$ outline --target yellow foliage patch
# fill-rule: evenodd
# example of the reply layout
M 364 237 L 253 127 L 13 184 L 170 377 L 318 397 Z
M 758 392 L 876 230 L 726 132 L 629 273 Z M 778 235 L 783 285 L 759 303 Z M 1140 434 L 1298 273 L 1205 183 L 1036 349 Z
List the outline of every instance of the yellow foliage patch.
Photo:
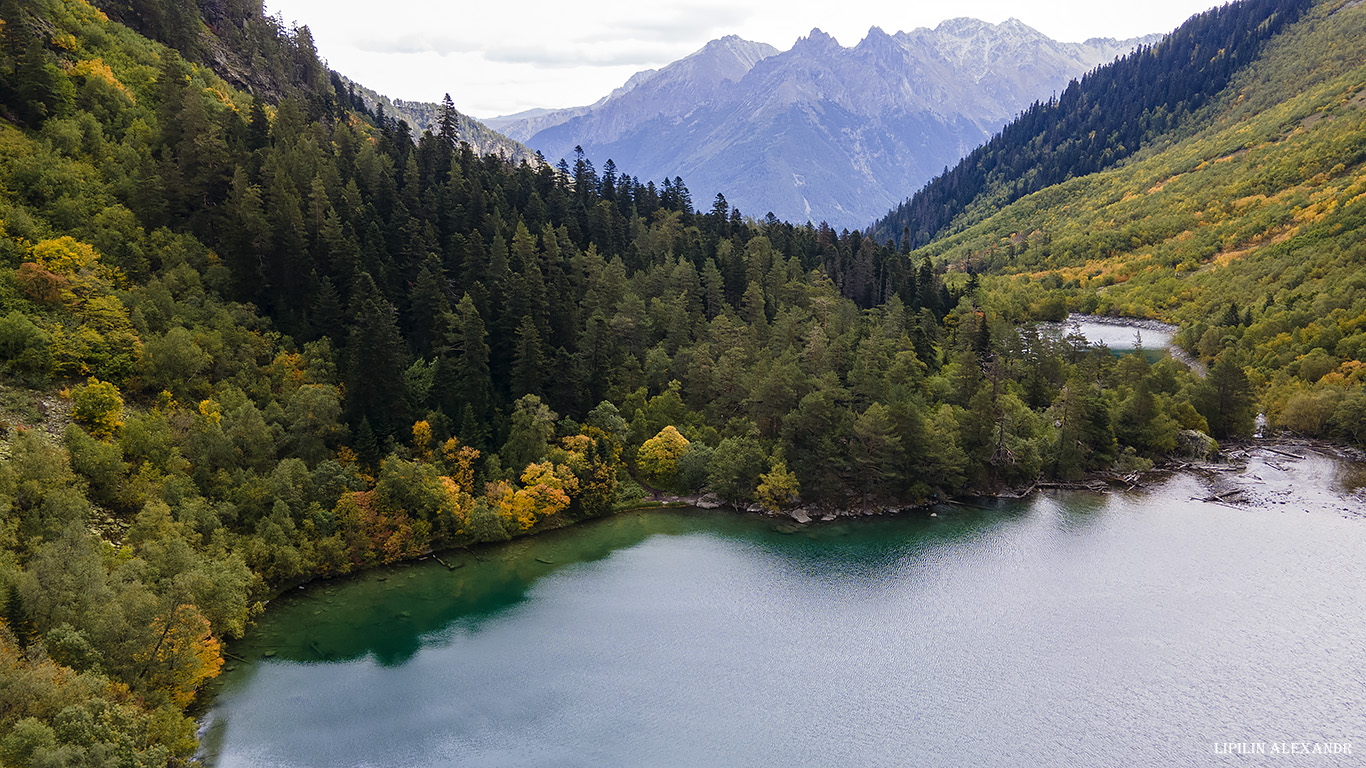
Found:
M 1295 227 L 1289 227 L 1273 234 L 1269 233 L 1233 250 L 1225 251 L 1215 256 L 1212 267 L 1224 267 L 1236 260 L 1243 258 L 1257 249 L 1282 242 L 1290 238 L 1299 230 Z
M 209 423 L 216 425 L 221 425 L 222 417 L 221 407 L 216 401 L 209 399 L 201 401 L 198 405 L 198 411 L 205 419 Z
M 59 32 L 52 35 L 51 40 L 51 44 L 55 48 L 69 52 L 76 52 L 80 47 L 79 41 L 71 33 Z
M 571 453 L 577 453 L 582 454 L 590 450 L 593 444 L 593 439 L 587 435 L 581 434 L 564 437 L 561 443 L 565 450 Z
M 471 446 L 461 446 L 457 438 L 451 437 L 441 446 L 441 454 L 450 471 L 450 477 L 463 490 L 471 493 L 474 483 L 474 463 L 480 457 L 481 452 Z
M 412 425 L 412 447 L 415 457 L 421 460 L 429 459 L 433 441 L 432 428 L 427 420 L 419 420 Z
M 205 681 L 218 675 L 223 665 L 220 641 L 212 634 L 210 623 L 194 605 L 184 604 L 176 607 L 170 616 L 159 620 L 153 626 L 153 630 L 160 632 L 160 636 L 150 653 L 143 654 L 141 659 L 148 679 L 152 686 L 166 692 L 176 705 L 183 708 L 191 702 L 198 687 Z
M 44 240 L 33 246 L 31 253 L 34 261 L 53 273 L 67 275 L 75 275 L 96 270 L 99 265 L 99 254 L 92 246 L 69 236 L 63 236 L 58 238 Z
M 117 387 L 110 383 L 91 377 L 86 385 L 77 388 L 73 393 L 73 418 L 94 436 L 106 440 L 112 437 L 124 424 L 122 411 L 124 402 Z
M 136 96 L 117 77 L 109 66 L 100 58 L 83 60 L 72 63 L 67 69 L 69 75 L 87 77 L 100 80 L 106 83 L 112 88 L 131 102 L 136 104 Z
M 218 100 L 222 104 L 230 109 L 234 112 L 240 112 L 238 107 L 229 94 L 215 87 L 208 87 L 206 90 Z
M 518 490 L 505 481 L 489 484 L 487 494 L 490 503 L 509 531 L 527 531 L 539 522 L 566 509 L 571 501 L 571 494 L 578 491 L 578 481 L 569 466 L 544 462 L 529 464 L 520 479 L 526 486 Z
M 68 0 L 68 5 L 73 7 L 76 17 L 85 21 L 108 21 L 108 16 L 102 11 L 96 7 L 88 0 Z
M 674 426 L 670 425 L 663 428 L 659 433 L 642 444 L 637 455 L 638 466 L 649 481 L 654 483 L 668 485 L 673 483 L 677 473 L 677 461 L 690 443 Z

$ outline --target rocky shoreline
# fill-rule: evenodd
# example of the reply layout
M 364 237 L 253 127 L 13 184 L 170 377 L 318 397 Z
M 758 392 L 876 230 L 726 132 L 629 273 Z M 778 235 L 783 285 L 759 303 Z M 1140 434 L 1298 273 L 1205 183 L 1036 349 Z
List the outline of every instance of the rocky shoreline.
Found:
M 1140 330 L 1154 331 L 1173 335 L 1179 330 L 1178 326 L 1147 318 L 1133 318 L 1096 315 L 1087 315 L 1072 313 L 1064 320 L 1060 322 L 1052 321 L 1038 321 L 1038 327 L 1059 330 L 1065 330 L 1070 324 L 1088 323 Z
M 971 500 L 1019 500 L 1045 490 L 1070 490 L 1102 493 L 1135 491 L 1178 473 L 1189 473 L 1201 478 L 1210 491 L 1202 500 L 1218 503 L 1240 503 L 1247 494 L 1246 487 L 1236 479 L 1246 470 L 1254 457 L 1274 466 L 1281 461 L 1303 460 L 1315 454 L 1366 465 L 1366 452 L 1354 447 L 1313 439 L 1290 437 L 1229 442 L 1215 454 L 1168 459 L 1148 470 L 1125 473 L 1110 471 L 1094 473 L 1076 481 L 1039 481 L 1023 488 L 1006 488 L 942 498 L 937 497 L 915 504 L 867 504 L 836 508 L 813 505 L 801 505 L 778 511 L 767 510 L 756 504 L 736 505 L 728 503 L 713 494 L 689 496 L 662 495 L 655 501 L 664 506 L 683 505 L 706 509 L 729 508 L 739 512 L 754 513 L 803 525 L 863 517 L 924 512 L 936 517 L 935 508 L 946 505 L 985 509 Z M 1366 487 L 1358 492 L 1366 500 Z
M 1168 459 L 1146 471 L 1125 473 L 1111 471 L 1094 473 L 1076 481 L 1038 481 L 1028 486 L 975 492 L 951 497 L 935 497 L 912 504 L 868 504 L 837 508 L 814 505 L 801 505 L 775 512 L 755 504 L 733 505 L 710 493 L 698 495 L 675 495 L 660 493 L 639 506 L 615 510 L 613 514 L 662 508 L 693 507 L 710 510 L 726 508 L 739 512 L 757 514 L 783 521 L 779 524 L 797 530 L 802 526 L 856 518 L 924 512 L 931 517 L 937 517 L 936 507 L 951 506 L 988 510 L 980 500 L 1021 500 L 1041 491 L 1066 490 L 1105 493 L 1135 491 L 1180 472 L 1190 473 L 1204 480 L 1209 491 L 1204 500 L 1225 504 L 1238 504 L 1251 499 L 1237 497 L 1236 490 L 1243 486 L 1235 480 L 1246 467 L 1253 453 L 1260 451 L 1286 461 L 1308 458 L 1309 452 L 1362 464 L 1363 486 L 1357 493 L 1362 499 L 1362 514 L 1366 516 L 1366 451 L 1351 446 L 1313 439 L 1280 435 L 1275 437 L 1225 443 L 1215 454 Z M 417 555 L 388 564 L 368 566 L 347 574 L 327 576 L 316 574 L 283 585 L 262 602 L 263 606 L 284 594 L 304 589 L 312 584 L 338 578 L 352 578 L 368 572 L 424 560 L 458 550 L 469 553 L 469 547 L 427 549 Z M 573 525 L 567 522 L 544 530 L 553 530 Z M 500 541 L 474 547 L 499 546 Z

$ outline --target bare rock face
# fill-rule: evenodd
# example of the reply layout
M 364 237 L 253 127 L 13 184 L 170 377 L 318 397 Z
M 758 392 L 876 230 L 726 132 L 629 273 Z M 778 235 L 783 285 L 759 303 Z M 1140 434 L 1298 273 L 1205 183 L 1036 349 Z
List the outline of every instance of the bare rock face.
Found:
M 767 211 L 796 222 L 825 220 L 837 227 L 862 228 L 982 142 L 1026 106 L 1062 90 L 1071 79 L 1159 36 L 1121 41 L 1098 38 L 1081 43 L 1059 43 L 1014 19 L 995 25 L 972 19 L 953 19 L 939 25 L 890 35 L 874 26 L 860 44 L 847 49 L 817 28 L 784 52 L 733 36 L 714 40 L 695 53 L 655 72 L 642 72 L 592 106 L 491 119 L 486 123 L 544 153 L 551 162 L 571 155 L 578 144 L 598 166 L 610 158 L 621 169 L 643 179 L 682 178 L 702 208 L 719 191 L 746 214 L 762 217 Z

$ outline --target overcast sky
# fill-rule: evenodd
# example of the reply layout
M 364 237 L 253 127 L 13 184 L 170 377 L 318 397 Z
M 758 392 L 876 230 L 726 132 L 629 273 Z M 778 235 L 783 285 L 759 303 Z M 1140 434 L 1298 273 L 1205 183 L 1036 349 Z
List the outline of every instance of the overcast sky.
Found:
M 945 2 L 852 0 L 834 3 L 824 0 L 612 0 L 578 3 L 559 0 L 514 0 L 510 2 L 430 0 L 386 0 L 381 3 L 353 0 L 267 0 L 267 11 L 311 28 L 319 51 L 333 69 L 393 98 L 436 102 L 449 91 L 458 110 L 482 118 L 538 107 L 565 107 L 593 103 L 639 70 L 659 67 L 695 51 L 709 40 L 732 33 L 785 50 L 816 26 L 847 46 L 856 45 L 875 24 L 889 33 L 937 24 L 949 16 L 969 16 L 995 23 L 1014 17 L 1059 41 L 1078 41 L 1093 37 L 1124 38 L 1169 31 L 1190 16 L 1216 4 L 1210 0 L 1149 0 L 1132 4 L 1090 0 L 961 0 L 950 7 Z

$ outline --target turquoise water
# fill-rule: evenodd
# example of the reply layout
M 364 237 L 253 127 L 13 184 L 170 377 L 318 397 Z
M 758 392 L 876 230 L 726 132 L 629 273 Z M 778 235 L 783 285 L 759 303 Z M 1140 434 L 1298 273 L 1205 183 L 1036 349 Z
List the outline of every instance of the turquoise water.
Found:
M 1312 456 L 1299 462 L 1267 454 L 1242 474 L 1251 504 L 1230 506 L 1193 501 L 1209 493 L 1200 478 L 1178 475 L 1151 492 L 1120 495 L 1065 494 L 901 516 L 791 528 L 757 516 L 690 510 L 626 514 L 496 548 L 442 555 L 455 571 L 432 561 L 316 586 L 275 602 L 250 637 L 230 650 L 244 659 L 222 677 L 205 720 L 204 757 L 217 766 L 678 765 L 1133 765 L 1280 764 L 1351 765 L 1354 757 L 1218 755 L 1216 743 L 1351 742 L 1366 750 L 1366 532 L 1359 467 Z

